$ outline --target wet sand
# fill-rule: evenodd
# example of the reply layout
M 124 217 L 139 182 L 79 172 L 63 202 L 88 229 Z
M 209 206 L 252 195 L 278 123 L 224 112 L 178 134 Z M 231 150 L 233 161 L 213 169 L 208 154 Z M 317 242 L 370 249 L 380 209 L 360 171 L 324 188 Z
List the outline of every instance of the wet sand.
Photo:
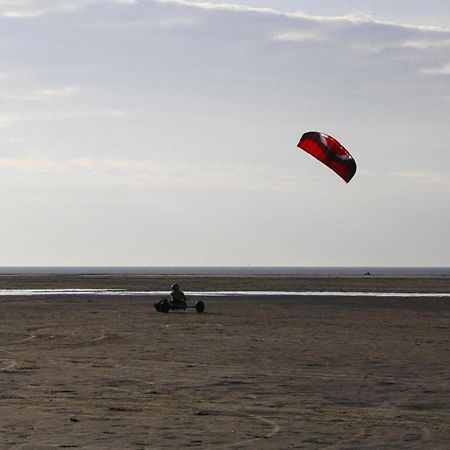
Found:
M 213 449 L 449 449 L 450 443 L 450 299 L 327 297 L 206 298 L 207 314 L 200 315 L 192 311 L 157 314 L 151 297 L 46 296 L 42 297 L 3 297 L 0 301 L 0 448 L 44 449 L 63 448 L 107 449 L 175 449 L 190 448 Z M 177 277 L 185 290 L 317 290 L 367 292 L 450 292 L 450 278 L 386 277 L 191 277 Z M 101 288 L 163 290 L 174 281 L 173 277 L 126 276 L 41 276 L 27 277 L 1 276 L 0 288 Z

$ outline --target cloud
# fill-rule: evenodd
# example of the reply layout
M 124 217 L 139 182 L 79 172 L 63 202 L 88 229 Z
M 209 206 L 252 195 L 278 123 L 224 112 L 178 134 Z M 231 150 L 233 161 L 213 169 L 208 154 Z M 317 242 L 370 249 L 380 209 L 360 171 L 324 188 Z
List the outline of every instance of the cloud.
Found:
M 273 40 L 281 42 L 304 42 L 317 41 L 321 41 L 325 38 L 323 36 L 317 33 L 311 32 L 289 31 L 285 31 L 283 32 L 279 32 L 273 35 Z
M 450 76 L 450 63 L 449 63 L 442 66 L 434 68 L 423 69 L 422 72 L 423 73 L 427 75 L 439 75 Z
M 71 96 L 75 94 L 77 92 L 78 88 L 74 86 L 66 86 L 64 87 L 48 88 L 40 89 L 36 92 L 36 96 L 39 97 L 45 98 L 66 97 Z
M 29 89 L 22 89 L 12 93 L 9 89 L 1 96 L 5 99 L 28 101 L 36 102 L 37 101 L 50 102 L 58 100 L 63 100 L 72 97 L 80 91 L 79 87 L 73 86 L 67 86 L 63 87 L 53 87 Z
M 450 39 L 433 40 L 429 39 L 422 39 L 424 40 L 419 40 L 407 41 L 402 44 L 402 46 L 408 48 L 408 47 L 413 48 L 424 50 L 436 48 L 450 48 Z
M 122 15 L 121 26 L 159 26 L 166 29 L 190 26 L 202 26 L 201 22 L 191 13 L 203 11 L 208 14 L 235 13 L 237 18 L 241 16 L 248 22 L 251 14 L 256 21 L 265 18 L 264 24 L 274 40 L 278 42 L 296 42 L 321 41 L 327 36 L 328 38 L 341 39 L 344 43 L 349 40 L 354 48 L 375 52 L 392 47 L 404 47 L 425 49 L 430 48 L 448 47 L 450 42 L 450 29 L 438 27 L 412 25 L 378 20 L 364 14 L 358 14 L 338 16 L 328 16 L 312 15 L 299 12 L 290 13 L 268 8 L 257 8 L 228 2 L 214 3 L 203 1 L 173 0 L 148 0 L 144 2 L 135 0 L 66 0 L 19 0 L 15 2 L 0 2 L 0 17 L 11 18 L 38 18 L 49 13 L 77 13 L 94 6 L 112 7 L 119 5 L 144 13 L 141 18 L 137 17 L 130 20 L 128 15 Z M 287 27 L 280 27 L 284 23 Z
M 174 0 L 152 0 L 162 4 L 169 4 L 195 8 L 200 9 L 214 11 L 221 11 L 244 12 L 253 12 L 265 14 L 278 15 L 288 15 L 288 13 L 282 13 L 270 8 L 259 8 L 251 7 L 234 3 L 213 3 L 205 1 L 204 2 L 200 1 Z
M 298 182 L 298 174 L 281 171 L 273 168 L 262 166 L 249 168 L 241 165 L 220 165 L 207 166 L 189 163 L 163 163 L 156 160 L 145 159 L 139 160 L 125 159 L 80 157 L 63 160 L 44 158 L 0 158 L 0 170 L 4 177 L 11 176 L 21 177 L 27 176 L 29 181 L 36 177 L 42 182 L 41 176 L 45 176 L 45 183 L 56 186 L 62 184 L 74 184 L 112 186 L 147 186 L 181 188 L 211 188 L 232 190 L 236 189 L 253 190 L 291 190 Z
M 39 159 L 31 159 L 9 158 L 0 158 L 0 169 L 4 175 L 9 173 L 22 174 L 29 174 L 44 173 L 52 171 L 55 169 L 55 164 L 54 164 L 47 160 Z
M 449 55 L 450 43 L 450 29 L 443 27 L 415 25 L 378 20 L 365 14 L 357 14 L 338 16 L 329 16 L 311 15 L 300 12 L 288 13 L 266 8 L 257 8 L 224 2 L 220 3 L 180 0 L 155 0 L 158 4 L 177 6 L 187 9 L 203 11 L 209 14 L 208 19 L 212 21 L 217 20 L 216 13 L 228 12 L 237 14 L 234 26 L 238 31 L 240 18 L 252 27 L 255 37 L 259 32 L 260 39 L 268 38 L 280 45 L 287 44 L 301 44 L 310 49 L 315 45 L 320 45 L 326 42 L 329 49 L 334 49 L 334 55 L 340 54 L 346 48 L 355 58 L 365 53 L 370 57 L 375 54 L 383 58 L 379 59 L 380 66 L 384 64 L 403 65 L 418 74 L 447 74 L 447 66 L 443 65 Z M 429 60 L 442 61 L 443 67 L 429 70 Z M 414 55 L 413 51 L 421 51 L 422 55 Z M 205 25 L 200 22 L 197 24 L 199 28 Z
M 95 119 L 109 119 L 118 120 L 126 118 L 127 114 L 123 111 L 119 110 L 75 110 L 72 112 L 50 112 L 44 113 L 40 112 L 20 115 L 0 115 L 0 128 L 15 126 L 19 126 L 20 124 L 27 123 L 27 127 L 29 128 L 33 122 L 44 124 L 46 122 L 51 123 L 56 121 L 69 120 L 80 118 Z
M 71 4 L 64 1 L 59 5 L 55 2 L 52 2 L 40 0 L 31 1 L 27 0 L 19 0 L 15 1 L 0 1 L 0 17 L 7 19 L 28 19 L 39 18 L 45 14 L 59 10 L 65 10 Z
M 91 150 L 106 156 L 112 147 L 115 152 L 140 157 L 147 151 L 164 158 L 221 160 L 232 157 L 238 159 L 266 158 L 270 163 L 281 164 L 273 149 L 299 125 L 350 136 L 355 132 L 347 129 L 361 125 L 378 139 L 406 126 L 405 122 L 422 124 L 418 112 L 430 109 L 434 93 L 440 86 L 424 83 L 423 74 L 447 74 L 449 32 L 388 24 L 360 15 L 334 17 L 312 16 L 237 5 L 177 0 L 150 0 L 130 3 L 87 0 L 76 3 L 78 9 L 70 9 L 71 1 L 37 1 L 36 5 L 48 10 L 63 5 L 76 16 L 65 22 L 59 14 L 27 23 L 14 22 L 15 35 L 3 33 L 1 37 L 11 64 L 5 67 L 9 76 L 4 85 L 11 104 L 2 106 L 2 111 L 14 111 L 15 118 L 3 119 L 4 127 L 22 117 L 34 134 L 45 142 L 64 140 L 63 136 L 70 136 L 70 142 L 65 143 L 65 151 L 79 154 L 79 139 L 86 134 L 99 146 Z M 269 137 L 261 146 L 254 146 L 255 137 L 262 132 Z M 428 128 L 440 129 L 440 114 Z M 407 107 L 413 91 L 417 108 Z M 22 78 L 14 80 L 14 69 L 21 70 Z M 35 4 L 31 2 L 17 3 L 24 9 Z M 393 120 L 389 125 L 383 120 L 387 113 Z M 110 122 L 127 118 L 116 127 Z M 63 121 L 56 129 L 52 128 L 53 121 Z
M 420 92 L 414 97 L 431 99 L 428 86 L 418 90 L 422 71 L 445 71 L 449 53 L 444 44 L 450 40 L 450 33 L 388 25 L 363 16 L 325 17 L 225 4 L 180 1 L 142 1 L 130 4 L 110 1 L 80 1 L 75 9 L 68 8 L 73 2 L 37 1 L 16 3 L 24 9 L 34 6 L 43 10 L 64 6 L 75 16 L 66 21 L 56 14 L 31 22 L 14 22 L 14 34 L 4 32 L 0 37 L 12 64 L 2 66 L 9 75 L 4 84 L 4 97 L 9 92 L 10 105 L 2 104 L 2 110 L 15 117 L 3 120 L 4 126 L 18 123 L 17 118 L 22 117 L 32 131 L 44 141 L 61 139 L 64 133 L 72 141 L 89 132 L 89 138 L 100 143 L 94 151 L 106 155 L 110 148 L 139 157 L 149 149 L 162 157 L 225 159 L 225 153 L 249 159 L 262 156 L 274 162 L 273 141 L 257 149 L 252 143 L 255 135 L 263 130 L 282 139 L 298 124 L 339 132 L 359 120 L 374 130 L 389 106 L 394 128 L 407 118 L 411 122 L 416 119 L 412 112 L 403 110 L 412 89 Z M 236 130 L 235 151 L 216 141 L 230 139 L 229 130 Z M 65 148 L 78 154 L 80 145 L 67 142 Z M 118 122 L 122 119 L 123 128 L 112 126 L 105 118 Z M 432 42 L 437 44 L 417 48 L 418 42 Z M 63 121 L 56 130 L 52 129 L 52 121 Z M 14 79 L 14 70 L 21 70 L 21 78 Z M 185 153 L 177 150 L 183 146 L 189 147 Z
M 20 122 L 27 120 L 27 117 L 25 116 L 12 115 L 4 114 L 5 115 L 0 114 L 0 128 L 3 127 L 9 126 L 15 123 Z
M 78 12 L 92 5 L 107 4 L 114 4 L 133 5 L 139 2 L 135 0 L 54 0 L 4 0 L 0 2 L 0 18 L 16 20 L 31 19 L 39 18 L 47 14 L 60 13 L 73 13 Z
M 409 181 L 410 183 L 434 186 L 439 188 L 450 189 L 450 174 L 442 172 L 418 171 L 403 171 L 401 172 L 397 172 L 392 175 L 397 176 Z
M 106 5 L 142 6 L 158 3 L 162 5 L 174 6 L 207 11 L 224 11 L 240 13 L 252 13 L 292 19 L 312 20 L 318 23 L 343 23 L 365 25 L 375 25 L 397 27 L 414 30 L 449 33 L 450 29 L 443 27 L 412 25 L 388 21 L 378 20 L 365 13 L 336 16 L 313 15 L 300 12 L 282 12 L 272 8 L 246 6 L 235 2 L 228 2 L 214 3 L 206 1 L 192 0 L 149 0 L 145 2 L 137 0 L 21 0 L 2 0 L 0 4 L 0 17 L 19 19 L 24 18 L 36 18 L 46 14 L 58 12 L 67 13 L 74 13 L 95 5 Z
M 418 25 L 397 22 L 393 21 L 379 20 L 364 12 L 358 13 L 334 16 L 329 16 L 308 14 L 301 12 L 283 12 L 270 8 L 255 7 L 247 6 L 233 2 L 212 3 L 207 1 L 189 0 L 152 0 L 160 3 L 184 6 L 188 6 L 199 9 L 214 11 L 231 11 L 249 13 L 249 12 L 295 19 L 301 19 L 312 20 L 318 23 L 335 23 L 368 24 L 403 28 L 412 30 L 450 33 L 450 29 L 445 27 Z

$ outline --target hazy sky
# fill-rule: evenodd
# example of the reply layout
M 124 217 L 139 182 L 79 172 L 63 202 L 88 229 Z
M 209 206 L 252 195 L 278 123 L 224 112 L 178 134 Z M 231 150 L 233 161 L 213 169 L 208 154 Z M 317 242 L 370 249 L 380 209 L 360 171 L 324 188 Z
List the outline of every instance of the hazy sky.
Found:
M 450 0 L 277 0 L 195 1 L 171 0 L 0 0 L 0 208 L 0 265 L 421 265 L 450 266 Z M 332 134 L 348 148 L 357 162 L 358 172 L 348 185 L 323 165 L 295 147 L 302 133 L 313 129 Z

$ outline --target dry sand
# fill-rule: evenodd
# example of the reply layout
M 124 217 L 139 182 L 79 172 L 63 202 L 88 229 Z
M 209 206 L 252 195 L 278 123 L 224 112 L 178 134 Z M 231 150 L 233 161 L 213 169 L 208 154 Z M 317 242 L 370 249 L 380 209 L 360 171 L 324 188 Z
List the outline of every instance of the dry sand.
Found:
M 0 302 L 0 448 L 35 449 L 72 448 L 97 449 L 380 449 L 450 449 L 450 299 L 414 299 L 341 297 L 261 298 L 206 298 L 207 312 L 202 315 L 190 311 L 161 314 L 152 309 L 154 298 L 136 297 L 1 297 Z M 259 289 L 409 292 L 450 292 L 450 278 L 297 277 L 177 277 L 183 288 L 201 290 L 228 289 Z M 104 288 L 167 289 L 174 277 L 116 276 L 2 277 L 0 288 Z

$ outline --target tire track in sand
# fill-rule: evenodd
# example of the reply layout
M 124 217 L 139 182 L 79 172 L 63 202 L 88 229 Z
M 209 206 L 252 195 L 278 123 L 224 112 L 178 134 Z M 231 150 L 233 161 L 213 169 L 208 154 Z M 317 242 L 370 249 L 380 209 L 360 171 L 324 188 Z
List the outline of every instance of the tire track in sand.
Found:
M 9 365 L 4 367 L 2 367 L 0 368 L 0 372 L 8 372 L 13 369 L 17 366 L 17 361 L 13 360 L 11 360 Z

